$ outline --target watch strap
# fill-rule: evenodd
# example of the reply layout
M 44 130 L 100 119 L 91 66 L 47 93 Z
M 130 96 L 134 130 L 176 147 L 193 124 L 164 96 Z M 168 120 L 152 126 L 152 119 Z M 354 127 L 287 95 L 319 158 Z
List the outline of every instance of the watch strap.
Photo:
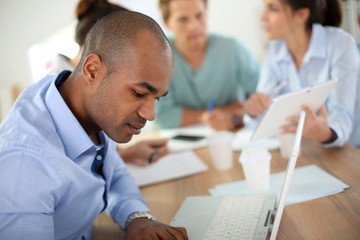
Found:
M 128 224 L 133 220 L 137 218 L 146 218 L 153 221 L 158 222 L 157 218 L 150 212 L 148 211 L 144 211 L 140 212 L 134 212 L 130 214 L 127 218 L 125 222 L 125 229 L 127 229 Z

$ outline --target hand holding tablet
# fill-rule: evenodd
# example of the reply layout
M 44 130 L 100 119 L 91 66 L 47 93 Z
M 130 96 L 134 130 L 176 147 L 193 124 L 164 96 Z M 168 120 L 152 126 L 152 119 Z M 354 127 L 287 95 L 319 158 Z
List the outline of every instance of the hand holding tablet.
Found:
M 336 79 L 315 85 L 304 88 L 298 91 L 293 92 L 281 95 L 273 99 L 272 103 L 258 126 L 254 132 L 251 140 L 255 141 L 260 139 L 278 134 L 281 126 L 288 124 L 286 118 L 293 115 L 299 115 L 301 111 L 301 106 L 304 104 L 308 105 L 315 112 L 323 104 L 333 88 L 336 85 L 337 81 Z

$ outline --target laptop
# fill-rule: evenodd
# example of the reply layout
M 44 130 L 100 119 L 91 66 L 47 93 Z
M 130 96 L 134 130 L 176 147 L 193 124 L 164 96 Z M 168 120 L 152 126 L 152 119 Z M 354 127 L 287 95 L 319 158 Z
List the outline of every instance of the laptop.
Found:
M 181 226 L 186 228 L 190 240 L 203 240 L 240 239 L 266 239 L 275 240 L 278 231 L 290 184 L 294 171 L 299 152 L 303 127 L 305 119 L 305 112 L 301 111 L 294 144 L 293 143 L 292 154 L 289 159 L 286 175 L 279 201 L 277 203 L 276 194 L 262 194 L 246 195 L 224 196 L 195 196 L 187 197 L 170 223 L 171 226 Z

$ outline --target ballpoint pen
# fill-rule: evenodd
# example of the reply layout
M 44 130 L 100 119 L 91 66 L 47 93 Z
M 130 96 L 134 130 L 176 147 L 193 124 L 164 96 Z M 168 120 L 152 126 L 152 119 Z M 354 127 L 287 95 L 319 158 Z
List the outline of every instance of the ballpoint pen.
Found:
M 160 148 L 161 147 L 157 147 L 154 151 L 150 156 L 148 162 L 150 165 L 152 163 L 155 158 L 155 157 L 158 152 Z
M 208 104 L 207 112 L 211 112 L 214 108 L 215 107 L 216 99 L 215 98 L 211 98 L 209 105 Z
M 288 83 L 287 81 L 284 81 L 282 82 L 277 86 L 269 93 L 269 97 L 273 98 L 271 97 L 273 97 L 281 91 Z

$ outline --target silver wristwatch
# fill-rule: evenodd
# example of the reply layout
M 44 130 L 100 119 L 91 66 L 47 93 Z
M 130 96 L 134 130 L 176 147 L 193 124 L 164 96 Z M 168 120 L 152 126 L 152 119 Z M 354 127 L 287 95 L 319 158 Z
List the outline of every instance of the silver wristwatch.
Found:
M 132 213 L 128 216 L 126 221 L 125 222 L 125 229 L 127 229 L 128 224 L 133 220 L 137 218 L 146 218 L 153 221 L 158 222 L 157 218 L 150 212 L 148 211 L 143 211 L 141 212 L 134 212 Z

